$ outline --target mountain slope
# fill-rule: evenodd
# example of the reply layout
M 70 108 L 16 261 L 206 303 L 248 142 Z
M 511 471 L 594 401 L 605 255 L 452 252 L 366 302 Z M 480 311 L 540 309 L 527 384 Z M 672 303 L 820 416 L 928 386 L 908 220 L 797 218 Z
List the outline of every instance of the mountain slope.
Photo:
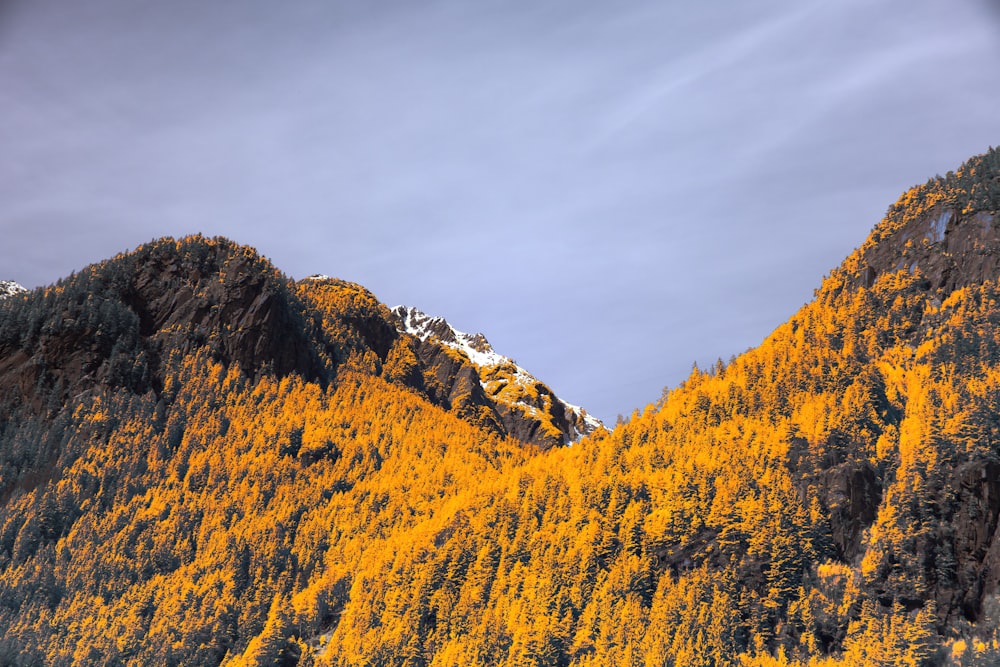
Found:
M 162 241 L 88 269 L 50 288 L 0 303 L 0 664 L 369 665 L 988 665 L 1000 663 L 1000 318 L 996 228 L 1000 206 L 1000 153 L 992 151 L 903 195 L 862 246 L 824 280 L 814 299 L 753 350 L 691 378 L 610 432 L 599 430 L 570 447 L 526 448 L 506 434 L 495 404 L 470 399 L 489 386 L 486 341 L 460 336 L 440 321 L 422 341 L 362 287 L 328 278 L 290 282 L 249 249 L 216 238 Z
M 456 485 L 482 476 L 495 480 L 525 455 L 520 447 L 439 408 L 407 384 L 393 353 L 414 343 L 396 331 L 386 309 L 364 291 L 340 282 L 296 286 L 250 249 L 225 240 L 195 237 L 156 242 L 89 268 L 49 288 L 0 304 L 0 664 L 213 664 L 235 660 L 291 662 L 313 650 L 298 638 L 329 629 L 346 603 L 352 581 L 370 568 L 367 549 L 391 554 L 397 534 L 442 523 L 456 510 L 445 505 Z M 287 610 L 302 607 L 302 619 Z
M 496 353 L 482 334 L 469 334 L 456 330 L 442 318 L 431 317 L 412 307 L 398 306 L 392 310 L 402 330 L 418 338 L 421 343 L 417 350 L 417 355 L 431 366 L 441 366 L 440 359 L 452 357 L 455 350 L 475 366 L 481 387 L 492 404 L 506 432 L 526 442 L 531 442 L 546 447 L 572 443 L 604 426 L 580 408 L 569 404 L 555 396 L 551 389 L 509 358 Z
M 604 438 L 534 458 L 510 473 L 508 506 L 489 497 L 466 498 L 471 523 L 437 546 L 439 571 L 452 572 L 428 590 L 421 561 L 408 559 L 390 584 L 373 581 L 333 639 L 337 655 L 378 654 L 384 627 L 408 627 L 427 657 L 464 664 L 788 664 L 828 655 L 828 664 L 927 664 L 947 657 L 946 636 L 965 664 L 994 664 L 998 658 L 996 576 L 1000 391 L 997 273 L 979 261 L 995 252 L 995 242 L 978 236 L 999 209 L 1000 155 L 992 151 L 954 173 L 906 193 L 864 245 L 827 278 L 813 301 L 773 333 L 760 347 L 706 373 L 697 372 L 682 386 Z M 364 620 L 395 598 L 411 599 L 435 619 L 433 626 L 408 625 L 404 617 L 381 615 L 378 627 Z M 907 257 L 912 238 L 922 239 L 917 267 L 878 263 L 878 258 Z M 943 210 L 954 211 L 942 229 Z M 946 276 L 938 267 L 956 266 Z
M 490 351 L 491 356 L 481 354 L 471 347 L 459 345 L 457 336 L 468 336 L 450 328 L 443 320 L 426 318 L 413 309 L 409 320 L 399 308 L 391 311 L 360 285 L 324 276 L 312 276 L 297 283 L 298 294 L 319 319 L 318 328 L 324 338 L 328 356 L 341 360 L 348 367 L 381 376 L 413 389 L 433 403 L 481 427 L 543 449 L 572 442 L 601 425 L 582 411 L 562 401 L 545 385 L 507 359 Z M 417 317 L 436 326 L 440 336 L 420 327 L 410 327 Z M 515 379 L 510 389 L 502 392 L 500 386 L 508 376 Z M 489 346 L 480 334 L 477 345 L 485 351 Z

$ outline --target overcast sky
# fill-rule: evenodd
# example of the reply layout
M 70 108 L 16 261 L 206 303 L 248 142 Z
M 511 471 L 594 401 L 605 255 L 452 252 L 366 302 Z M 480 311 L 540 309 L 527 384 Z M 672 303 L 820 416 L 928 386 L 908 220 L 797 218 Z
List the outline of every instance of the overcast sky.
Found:
M 389 305 L 404 303 L 448 318 L 458 329 L 484 332 L 499 352 L 511 356 L 566 398 L 609 422 L 658 398 L 663 387 L 683 381 L 695 360 L 705 365 L 753 346 L 809 299 L 825 274 L 858 245 L 902 191 L 1000 142 L 1000 17 L 985 0 L 757 0 L 596 2 L 579 0 L 307 1 L 0 0 L 0 277 L 34 287 L 157 237 L 202 232 L 253 245 L 294 279 L 319 272 L 362 283 Z

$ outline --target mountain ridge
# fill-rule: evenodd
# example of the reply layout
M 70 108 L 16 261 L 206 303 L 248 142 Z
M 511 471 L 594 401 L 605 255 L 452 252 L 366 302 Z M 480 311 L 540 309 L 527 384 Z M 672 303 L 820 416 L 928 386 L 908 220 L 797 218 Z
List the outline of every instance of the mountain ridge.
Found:
M 433 320 L 437 333 L 408 328 L 404 312 L 388 308 L 362 286 L 324 275 L 314 275 L 299 281 L 299 291 L 324 318 L 323 330 L 355 330 L 360 333 L 351 344 L 344 341 L 328 344 L 332 355 L 354 359 L 350 365 L 364 366 L 367 372 L 383 375 L 415 390 L 432 402 L 500 435 L 509 435 L 524 443 L 544 449 L 573 442 L 598 428 L 583 411 L 560 400 L 548 386 L 525 373 L 525 382 L 518 384 L 516 398 L 500 389 L 516 371 L 512 361 L 493 352 L 483 336 L 475 337 L 455 331 L 443 320 Z M 375 351 L 376 361 L 361 361 L 366 350 Z M 479 350 L 467 344 L 459 345 L 457 336 L 468 337 Z M 323 294 L 333 298 L 329 303 L 313 296 Z
M 559 446 L 579 435 L 569 429 L 585 422 L 582 416 L 569 420 L 511 410 L 483 393 L 477 367 L 469 359 L 454 361 L 433 354 L 422 360 L 413 355 L 426 344 L 398 331 L 393 314 L 362 286 L 325 276 L 313 276 L 295 284 L 253 249 L 223 238 L 210 239 L 197 235 L 181 239 L 161 239 L 91 267 L 33 296 L 0 325 L 0 355 L 7 357 L 0 365 L 0 400 L 15 401 L 25 387 L 36 387 L 37 402 L 60 402 L 83 389 L 108 383 L 161 392 L 171 357 L 205 345 L 223 363 L 236 362 L 249 377 L 269 369 L 283 377 L 291 373 L 326 384 L 348 369 L 388 377 L 476 423 L 529 444 L 544 447 Z M 44 301 L 61 303 L 63 322 L 46 327 L 40 322 Z M 546 399 L 565 406 L 540 382 Z
M 605 426 L 578 406 L 572 405 L 554 395 L 551 389 L 509 358 L 496 352 L 482 333 L 470 334 L 457 330 L 443 318 L 430 316 L 415 308 L 400 305 L 391 309 L 403 331 L 415 336 L 424 344 L 436 342 L 462 353 L 479 369 L 481 387 L 499 404 L 506 408 L 501 416 L 509 424 L 508 428 L 517 429 L 515 414 L 520 411 L 524 416 L 520 420 L 528 419 L 554 434 L 547 440 L 557 442 L 561 437 L 561 444 L 571 444 Z
M 429 319 L 423 340 L 363 286 L 323 276 L 292 282 L 254 252 L 225 240 L 191 239 L 154 243 L 21 298 L 0 300 L 0 664 L 390 665 L 575 666 L 805 667 L 1000 664 L 1000 293 L 997 227 L 1000 208 L 1000 152 L 993 150 L 904 193 L 864 242 L 827 276 L 813 298 L 753 349 L 690 377 L 610 431 L 599 430 L 570 447 L 522 446 L 510 433 L 490 396 L 486 337 L 461 337 L 443 320 Z

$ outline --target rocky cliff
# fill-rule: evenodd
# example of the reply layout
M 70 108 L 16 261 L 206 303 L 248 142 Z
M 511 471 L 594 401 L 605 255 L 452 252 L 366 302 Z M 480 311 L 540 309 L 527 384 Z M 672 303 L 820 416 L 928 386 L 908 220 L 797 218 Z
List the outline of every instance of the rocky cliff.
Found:
M 998 283 L 1000 270 L 1000 154 L 995 150 L 966 162 L 960 169 L 905 192 L 867 239 L 831 276 L 818 294 L 819 302 L 840 309 L 842 324 L 830 332 L 829 346 L 845 357 L 868 367 L 852 379 L 855 386 L 864 386 L 868 428 L 832 431 L 823 447 L 825 461 L 812 467 L 802 484 L 820 489 L 819 497 L 828 513 L 836 550 L 844 562 L 859 562 L 884 606 L 897 602 L 914 609 L 933 599 L 942 625 L 961 619 L 976 621 L 1000 580 L 1000 455 L 993 444 L 998 434 L 998 406 L 990 370 L 1000 358 Z M 788 463 L 801 473 L 795 446 Z M 845 405 L 856 405 L 854 394 L 844 393 Z
M 1000 268 L 994 263 L 1000 194 L 1000 153 L 993 151 L 904 194 L 860 248 L 829 274 L 813 298 L 754 349 L 692 376 L 608 433 L 556 448 L 573 434 L 572 410 L 486 341 L 412 309 L 390 310 L 360 285 L 318 276 L 293 283 L 250 250 L 220 239 L 163 240 L 83 271 L 47 289 L 0 301 L 0 664 L 379 664 L 740 665 L 1000 665 Z M 502 433 L 552 448 L 541 456 Z
M 524 441 L 533 443 L 544 448 L 572 443 L 604 426 L 581 408 L 559 399 L 551 389 L 509 358 L 495 352 L 483 333 L 469 334 L 455 329 L 443 318 L 430 316 L 413 307 L 397 306 L 392 310 L 400 330 L 417 338 L 420 342 L 416 349 L 417 355 L 432 372 L 436 391 L 452 400 L 456 397 L 480 404 L 484 402 L 490 405 L 504 431 Z
M 289 289 L 287 280 L 253 250 L 225 240 L 194 237 L 179 241 L 161 240 L 89 268 L 48 288 L 30 293 L 23 299 L 5 299 L 0 315 L 0 405 L 20 404 L 23 397 L 37 407 L 62 405 L 69 397 L 97 386 L 124 386 L 139 392 L 162 389 L 172 355 L 182 355 L 198 347 L 206 347 L 223 363 L 235 363 L 251 377 L 266 368 L 282 376 L 292 373 L 319 380 L 326 372 L 312 342 L 314 333 L 307 324 L 303 306 Z
M 223 364 L 235 363 L 249 377 L 265 371 L 328 383 L 351 371 L 378 375 L 416 390 L 427 399 L 480 426 L 544 448 L 575 441 L 599 425 L 581 410 L 561 402 L 546 386 L 492 351 L 493 365 L 477 365 L 461 346 L 439 343 L 455 333 L 443 323 L 442 338 L 408 333 L 397 316 L 360 285 L 316 275 L 294 284 L 252 249 L 221 239 L 192 237 L 180 240 L 164 239 L 89 268 L 22 301 L 8 301 L 0 323 L 0 405 L 32 404 L 35 412 L 62 404 L 72 395 L 103 385 L 162 391 L 172 358 L 205 346 Z M 4 294 L 24 292 L 12 283 L 3 283 Z M 490 347 L 480 335 L 482 350 Z

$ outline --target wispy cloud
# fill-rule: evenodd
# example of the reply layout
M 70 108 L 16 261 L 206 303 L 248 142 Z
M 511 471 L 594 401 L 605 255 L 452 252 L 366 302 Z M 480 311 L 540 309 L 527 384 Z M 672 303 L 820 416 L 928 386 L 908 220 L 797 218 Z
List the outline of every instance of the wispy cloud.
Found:
M 811 294 L 821 275 L 857 244 L 899 191 L 997 142 L 995 112 L 999 101 L 997 18 L 989 2 L 725 2 L 720 4 L 556 2 L 300 3 L 141 3 L 118 0 L 66 3 L 41 1 L 0 4 L 0 82 L 0 276 L 36 285 L 155 236 L 203 231 L 254 244 L 294 276 L 320 271 L 362 282 L 389 302 L 406 301 L 487 333 L 497 347 L 606 420 L 657 397 L 661 386 L 679 381 L 695 358 L 706 364 L 754 344 Z

